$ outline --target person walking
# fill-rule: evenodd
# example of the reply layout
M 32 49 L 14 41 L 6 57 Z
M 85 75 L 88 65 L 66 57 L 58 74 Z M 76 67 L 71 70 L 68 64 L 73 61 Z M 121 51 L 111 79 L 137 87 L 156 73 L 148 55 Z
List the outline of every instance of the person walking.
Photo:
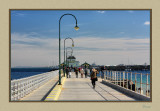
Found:
M 67 66 L 66 70 L 66 74 L 68 79 L 69 72 L 69 68 Z
M 81 68 L 79 67 L 78 69 L 80 74 L 80 72 Z
M 71 68 L 69 68 L 69 78 L 71 78 Z
M 81 71 L 81 78 L 83 78 L 84 71 L 82 67 L 80 73 Z
M 91 74 L 91 82 L 93 86 L 93 89 L 95 89 L 96 81 L 98 81 L 97 76 L 97 75 L 99 72 L 94 68 L 93 67 Z
M 101 69 L 101 78 L 104 78 L 105 70 L 106 72 L 106 67 L 104 66 L 102 66 Z
M 78 68 L 75 68 L 76 79 L 77 77 L 78 79 L 78 70 L 79 72 Z
M 85 78 L 87 78 L 87 74 L 88 74 L 87 68 L 85 68 Z

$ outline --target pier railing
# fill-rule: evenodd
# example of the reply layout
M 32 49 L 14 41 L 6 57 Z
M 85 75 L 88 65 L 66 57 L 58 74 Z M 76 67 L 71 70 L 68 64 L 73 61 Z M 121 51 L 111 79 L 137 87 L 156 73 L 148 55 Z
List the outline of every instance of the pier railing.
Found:
M 47 82 L 48 81 L 52 79 L 57 75 L 58 75 L 58 70 L 50 72 L 40 74 L 33 76 L 28 77 L 20 79 L 12 80 L 11 83 L 11 101 L 18 100 L 22 98 L 30 93 L 34 90 L 36 89 Z
M 147 96 L 150 97 L 150 81 L 149 83 L 150 74 L 146 73 L 147 74 L 141 73 L 130 72 L 122 71 L 108 71 L 104 70 L 103 72 L 105 73 L 100 72 L 100 77 L 103 78 L 104 81 L 107 81 L 119 86 L 136 92 Z

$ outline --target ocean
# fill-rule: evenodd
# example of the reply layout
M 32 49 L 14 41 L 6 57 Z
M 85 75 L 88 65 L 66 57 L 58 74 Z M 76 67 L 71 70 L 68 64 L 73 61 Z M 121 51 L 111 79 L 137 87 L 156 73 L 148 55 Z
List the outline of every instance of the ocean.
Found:
M 27 77 L 32 76 L 43 73 L 48 72 L 52 70 L 52 68 L 11 68 L 11 80 L 24 78 Z

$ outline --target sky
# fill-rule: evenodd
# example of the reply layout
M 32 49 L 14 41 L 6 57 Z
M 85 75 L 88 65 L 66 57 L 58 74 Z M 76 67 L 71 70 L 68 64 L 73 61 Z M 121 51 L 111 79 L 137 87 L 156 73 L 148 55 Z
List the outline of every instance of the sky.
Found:
M 68 37 L 72 38 L 74 41 L 73 54 L 76 58 L 77 61 L 80 61 L 80 65 L 86 61 L 90 64 L 95 63 L 98 65 L 115 65 L 122 64 L 129 65 L 127 64 L 135 65 L 133 64 L 141 65 L 145 63 L 150 64 L 150 10 L 12 10 L 11 13 L 11 67 L 46 67 L 51 66 L 58 65 L 59 61 L 59 20 L 62 15 L 68 13 L 75 15 L 77 19 L 77 23 L 80 29 L 77 32 L 74 28 L 76 24 L 75 18 L 69 15 L 64 16 L 61 20 L 61 61 L 64 62 L 64 39 Z M 71 47 L 72 43 L 71 39 L 66 39 L 66 47 Z

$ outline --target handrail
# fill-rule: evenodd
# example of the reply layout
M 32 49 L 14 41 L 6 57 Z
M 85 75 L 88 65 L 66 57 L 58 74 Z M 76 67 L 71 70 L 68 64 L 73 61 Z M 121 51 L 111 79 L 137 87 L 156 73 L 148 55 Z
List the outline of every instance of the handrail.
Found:
M 57 70 L 55 71 L 49 72 L 36 75 L 20 79 L 12 80 L 11 83 L 11 101 L 19 100 L 20 99 L 24 97 L 30 93 L 34 90 L 36 89 L 47 82 L 48 81 L 55 77 L 55 76 L 59 74 L 58 73 L 59 71 Z
M 102 72 L 105 72 L 104 81 L 107 81 L 112 83 L 121 87 L 123 87 L 130 90 L 134 91 L 143 95 L 149 96 L 150 98 L 150 90 L 149 86 L 150 84 L 148 80 L 149 78 L 148 76 L 151 74 L 145 73 L 147 74 L 134 72 L 118 71 L 111 71 L 105 70 Z M 144 76 L 146 76 L 145 80 L 146 79 L 144 83 Z

